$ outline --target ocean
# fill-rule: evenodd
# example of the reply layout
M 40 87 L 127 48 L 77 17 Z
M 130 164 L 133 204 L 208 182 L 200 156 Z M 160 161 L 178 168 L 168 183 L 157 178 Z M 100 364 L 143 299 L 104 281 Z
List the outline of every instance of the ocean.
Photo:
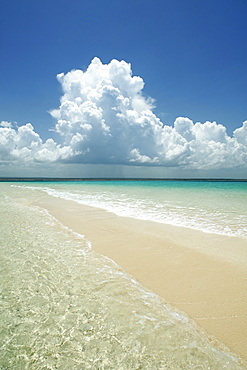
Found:
M 45 194 L 100 208 L 118 215 L 182 226 L 211 233 L 247 238 L 247 182 L 181 181 L 155 181 L 80 181 L 40 182 L 4 182 L 0 184 L 1 221 L 0 226 L 1 253 L 0 264 L 1 275 L 0 282 L 1 305 L 0 316 L 0 369 L 129 369 L 242 369 L 235 356 L 215 346 L 186 315 L 163 303 L 157 295 L 147 290 L 109 259 L 94 252 L 90 244 L 84 237 L 63 226 L 44 209 L 32 206 L 27 201 L 29 193 L 33 197 Z
M 41 190 L 55 197 L 74 201 L 83 204 L 104 209 L 117 215 L 153 221 L 178 226 L 183 226 L 207 232 L 247 238 L 247 182 L 241 181 L 237 182 L 233 181 L 163 181 L 157 180 L 149 181 L 76 181 L 43 183 L 37 182 L 19 185 L 32 191 Z

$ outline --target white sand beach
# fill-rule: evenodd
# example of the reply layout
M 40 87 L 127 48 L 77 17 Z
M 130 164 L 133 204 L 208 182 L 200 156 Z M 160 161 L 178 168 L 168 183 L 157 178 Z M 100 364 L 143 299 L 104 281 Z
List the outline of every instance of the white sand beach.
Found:
M 77 232 L 84 235 L 92 244 L 92 248 L 97 252 L 110 258 L 146 287 L 160 296 L 167 302 L 183 311 L 199 325 L 212 339 L 220 342 L 242 358 L 247 360 L 247 255 L 246 240 L 239 238 L 216 235 L 185 228 L 180 228 L 148 221 L 143 221 L 130 218 L 117 216 L 112 213 L 99 209 L 82 205 L 74 202 L 48 196 L 44 196 L 31 203 L 46 209 L 58 220 L 64 225 Z

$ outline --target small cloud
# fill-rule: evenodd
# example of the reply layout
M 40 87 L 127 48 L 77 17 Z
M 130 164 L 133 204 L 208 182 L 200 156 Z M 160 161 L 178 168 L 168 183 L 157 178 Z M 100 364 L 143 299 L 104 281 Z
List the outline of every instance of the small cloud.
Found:
M 12 127 L 12 123 L 8 121 L 1 121 L 0 124 L 1 127 Z

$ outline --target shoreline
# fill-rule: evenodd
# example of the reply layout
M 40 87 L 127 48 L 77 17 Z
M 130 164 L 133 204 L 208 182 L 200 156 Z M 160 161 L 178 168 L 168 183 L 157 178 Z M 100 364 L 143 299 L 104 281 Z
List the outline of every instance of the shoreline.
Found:
M 113 260 L 126 272 L 132 276 L 145 287 L 157 294 L 167 303 L 184 312 L 202 328 L 208 336 L 222 344 L 245 361 L 247 360 L 247 243 L 244 239 L 205 233 L 200 231 L 119 216 L 104 210 L 53 197 L 48 195 L 43 195 L 38 198 L 31 200 L 31 204 L 48 210 L 50 214 L 65 226 L 72 230 L 85 236 L 91 243 L 94 251 Z M 232 242 L 236 243 L 232 249 Z

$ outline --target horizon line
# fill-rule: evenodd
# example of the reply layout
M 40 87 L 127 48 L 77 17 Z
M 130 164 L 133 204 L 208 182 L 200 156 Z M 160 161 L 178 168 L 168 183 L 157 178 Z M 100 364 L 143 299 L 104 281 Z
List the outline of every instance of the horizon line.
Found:
M 235 182 L 247 182 L 247 179 L 220 178 L 140 178 L 125 178 L 111 177 L 83 178 L 65 177 L 67 178 L 55 177 L 0 177 L 0 182 L 12 182 L 20 181 L 22 182 L 35 181 L 39 182 L 44 181 L 50 182 L 55 181 L 107 181 L 213 181 L 218 182 L 216 181 Z

